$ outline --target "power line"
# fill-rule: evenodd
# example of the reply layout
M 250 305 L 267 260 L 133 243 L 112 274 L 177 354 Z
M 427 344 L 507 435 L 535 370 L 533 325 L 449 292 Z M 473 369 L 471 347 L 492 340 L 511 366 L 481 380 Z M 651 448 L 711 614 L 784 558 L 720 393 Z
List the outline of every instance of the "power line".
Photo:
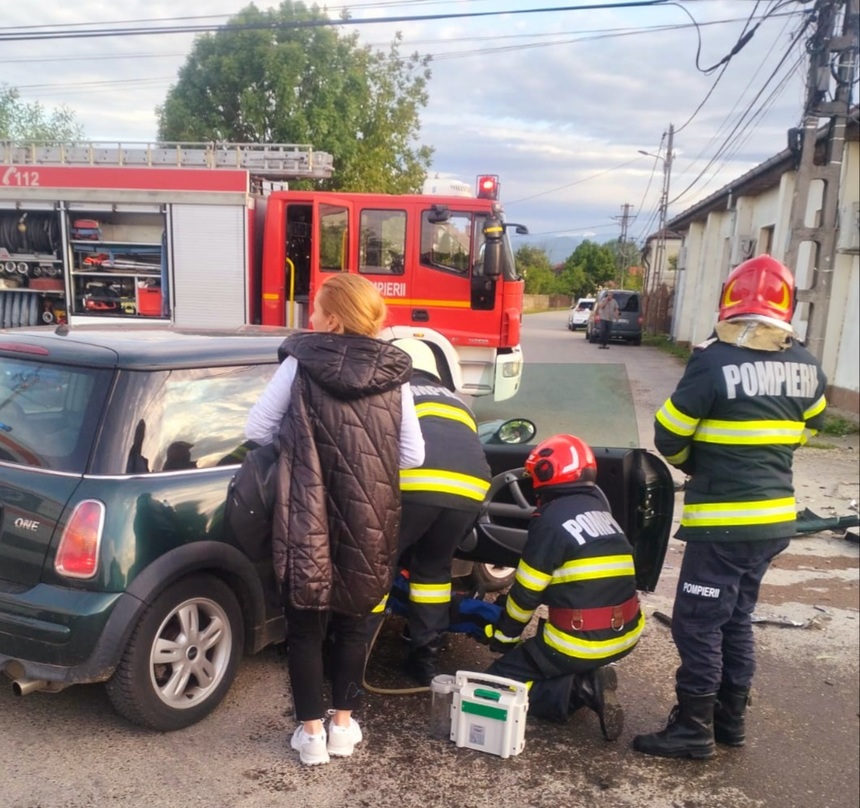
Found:
M 723 154 L 732 143 L 735 134 L 762 94 L 788 58 L 795 44 L 800 40 L 810 23 L 812 18 L 807 16 L 794 38 L 778 63 L 758 92 L 750 102 L 735 124 L 731 131 L 717 151 L 695 178 L 686 188 L 670 200 L 670 204 L 676 202 L 687 194 L 698 182 L 708 170 Z M 747 122 L 741 134 L 742 136 L 751 123 Z
M 285 22 L 267 21 L 223 25 L 213 24 L 176 25 L 121 28 L 94 28 L 83 30 L 63 30 L 11 32 L 0 33 L 0 42 L 95 38 L 105 37 L 200 33 L 221 31 L 281 30 L 387 24 L 402 22 L 429 22 L 443 20 L 470 19 L 548 13 L 624 9 L 669 5 L 670 0 L 629 0 L 625 2 L 611 4 L 607 3 L 572 6 L 500 11 L 466 12 L 424 15 L 403 15 L 362 19 L 358 18 L 332 19 L 325 17 Z

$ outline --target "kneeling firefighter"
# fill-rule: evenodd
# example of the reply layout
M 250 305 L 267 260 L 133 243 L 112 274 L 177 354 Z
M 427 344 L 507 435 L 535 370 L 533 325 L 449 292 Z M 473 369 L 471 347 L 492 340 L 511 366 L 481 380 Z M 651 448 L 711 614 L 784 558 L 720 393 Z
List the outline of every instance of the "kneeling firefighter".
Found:
M 529 714 L 563 723 L 578 707 L 587 707 L 597 713 L 605 739 L 617 740 L 623 728 L 623 712 L 616 698 L 617 676 L 614 667 L 606 667 L 630 653 L 638 641 L 645 622 L 637 596 L 632 548 L 611 512 L 608 501 L 596 482 L 596 460 L 590 447 L 578 437 L 560 434 L 543 441 L 529 454 L 524 467 L 532 479 L 538 507 L 529 526 L 528 537 L 499 622 L 487 628 L 491 650 L 505 653 L 488 668 L 488 673 L 530 683 Z M 549 620 L 542 620 L 534 637 L 521 641 L 521 635 L 539 604 L 548 605 Z
M 460 540 L 474 527 L 492 477 L 478 435 L 474 416 L 466 404 L 441 382 L 432 349 L 424 342 L 412 338 L 395 340 L 394 344 L 410 355 L 413 365 L 413 375 L 410 384 L 425 445 L 425 461 L 422 467 L 400 470 L 402 516 L 399 549 L 402 564 L 409 572 L 409 599 L 408 620 L 410 650 L 406 663 L 406 673 L 423 685 L 429 685 L 435 675 L 442 635 L 449 627 L 452 589 L 451 572 L 453 555 Z

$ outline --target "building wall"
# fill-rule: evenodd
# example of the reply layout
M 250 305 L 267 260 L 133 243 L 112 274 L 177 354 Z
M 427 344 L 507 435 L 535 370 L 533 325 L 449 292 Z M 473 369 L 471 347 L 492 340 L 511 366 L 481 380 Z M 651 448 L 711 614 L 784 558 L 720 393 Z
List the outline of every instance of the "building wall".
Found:
M 790 237 L 790 215 L 795 183 L 795 171 L 786 171 L 774 187 L 728 199 L 726 210 L 712 210 L 690 224 L 684 235 L 685 261 L 677 286 L 673 322 L 673 336 L 676 341 L 697 344 L 709 336 L 716 321 L 719 296 L 723 282 L 731 269 L 747 257 L 767 253 L 780 260 L 784 258 Z M 843 247 L 835 256 L 831 299 L 828 312 L 822 364 L 831 385 L 830 398 L 837 407 L 856 411 L 860 402 L 860 253 L 855 249 L 844 249 L 850 241 L 850 231 L 858 225 L 853 219 L 853 206 L 860 202 L 860 142 L 846 143 L 839 204 Z M 802 250 L 794 269 L 799 288 L 808 288 L 812 280 L 813 257 L 810 250 Z M 806 222 L 812 225 L 819 214 L 822 196 L 820 188 L 812 188 Z M 806 334 L 807 306 L 799 305 L 793 324 L 801 338 Z

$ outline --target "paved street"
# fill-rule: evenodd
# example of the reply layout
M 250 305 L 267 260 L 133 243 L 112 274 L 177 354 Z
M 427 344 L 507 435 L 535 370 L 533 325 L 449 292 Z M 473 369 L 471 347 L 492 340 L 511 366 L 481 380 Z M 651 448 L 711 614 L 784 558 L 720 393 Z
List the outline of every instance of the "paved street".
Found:
M 100 686 L 72 688 L 57 694 L 13 698 L 10 687 L 0 690 L 0 757 L 4 761 L 0 805 L 4 808 L 83 808 L 87 806 L 194 808 L 293 806 L 391 808 L 414 805 L 471 808 L 508 806 L 626 808 L 847 808 L 858 805 L 858 638 L 858 547 L 831 533 L 797 539 L 766 576 L 758 615 L 780 621 L 810 622 L 808 629 L 765 624 L 756 628 L 760 660 L 745 749 L 723 749 L 709 762 L 671 761 L 641 757 L 628 747 L 633 733 L 661 728 L 673 701 L 673 673 L 677 660 L 668 628 L 652 615 L 670 612 L 682 547 L 673 540 L 657 592 L 643 597 L 649 621 L 639 647 L 619 664 L 620 694 L 628 715 L 624 732 L 618 743 L 603 742 L 594 716 L 580 713 L 565 727 L 529 720 L 524 752 L 508 761 L 428 738 L 427 732 L 428 696 L 372 693 L 358 717 L 367 735 L 353 757 L 315 768 L 302 768 L 287 743 L 293 726 L 287 678 L 278 648 L 245 660 L 231 692 L 216 713 L 196 726 L 168 735 L 135 729 L 113 714 Z M 565 328 L 566 311 L 527 316 L 523 341 L 527 362 L 619 364 L 628 378 L 641 444 L 649 447 L 652 413 L 671 391 L 683 368 L 680 362 L 650 347 L 617 346 L 602 352 Z M 844 513 L 849 499 L 858 497 L 857 437 L 799 451 L 797 483 L 800 501 L 827 515 L 832 507 Z M 367 681 L 377 689 L 407 686 L 396 670 L 403 653 L 397 619 L 384 626 L 368 668 Z M 442 657 L 447 669 L 483 670 L 492 657 L 485 648 L 458 634 Z

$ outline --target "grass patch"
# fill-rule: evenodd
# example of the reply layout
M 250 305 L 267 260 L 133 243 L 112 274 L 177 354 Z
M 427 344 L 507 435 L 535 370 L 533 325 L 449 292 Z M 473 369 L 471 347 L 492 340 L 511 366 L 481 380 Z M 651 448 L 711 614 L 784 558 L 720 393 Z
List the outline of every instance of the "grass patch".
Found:
M 655 347 L 685 362 L 689 359 L 691 353 L 688 345 L 676 343 L 664 334 L 655 335 L 643 334 L 643 344 Z
M 824 426 L 820 429 L 820 434 L 841 437 L 857 433 L 860 429 L 860 424 L 850 419 L 835 415 L 825 413 L 825 419 Z

